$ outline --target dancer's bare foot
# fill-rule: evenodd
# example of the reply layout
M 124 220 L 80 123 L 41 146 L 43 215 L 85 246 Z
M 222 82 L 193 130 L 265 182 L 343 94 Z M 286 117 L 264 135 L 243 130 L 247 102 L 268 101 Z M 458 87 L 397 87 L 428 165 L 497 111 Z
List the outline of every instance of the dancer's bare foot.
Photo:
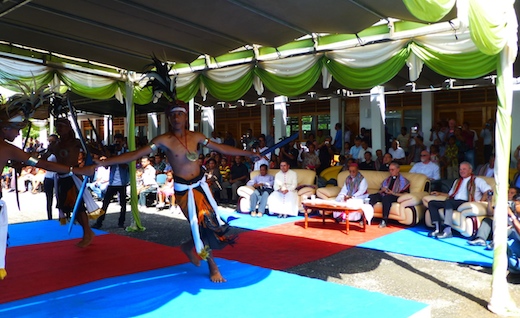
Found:
M 208 257 L 208 259 L 207 259 L 210 272 L 210 280 L 215 283 L 222 283 L 227 281 L 221 274 L 217 266 L 212 257 Z
M 217 272 L 215 273 L 211 273 L 210 271 L 210 280 L 215 283 L 220 283 L 227 282 L 227 281 L 221 274 L 217 268 Z
M 83 237 L 81 241 L 76 244 L 77 247 L 84 248 L 91 244 L 92 241 L 95 235 L 93 231 L 91 230 L 86 232 L 85 232 Z
M 180 247 L 182 252 L 184 252 L 190 261 L 190 262 L 196 266 L 200 266 L 200 259 L 196 253 L 195 252 L 192 245 L 187 243 L 183 243 Z

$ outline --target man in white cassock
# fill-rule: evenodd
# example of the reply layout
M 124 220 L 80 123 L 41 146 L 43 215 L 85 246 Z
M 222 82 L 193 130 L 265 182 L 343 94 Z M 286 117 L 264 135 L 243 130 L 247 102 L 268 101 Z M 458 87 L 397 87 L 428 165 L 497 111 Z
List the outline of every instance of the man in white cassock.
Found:
M 361 209 L 365 215 L 369 225 L 375 211 L 370 204 L 364 204 L 362 200 L 368 197 L 368 184 L 366 180 L 359 171 L 359 167 L 357 163 L 353 163 L 349 165 L 349 175 L 345 180 L 345 182 L 340 192 L 334 201 L 339 202 L 346 202 L 347 206 L 353 209 Z M 339 222 L 345 222 L 347 215 L 343 212 L 333 212 L 334 219 Z M 359 221 L 362 217 L 361 212 L 350 212 L 348 215 L 349 221 Z
M 290 171 L 290 166 L 287 161 L 283 160 L 280 163 L 280 171 L 275 176 L 274 185 L 273 187 L 274 191 L 270 194 L 268 199 L 269 213 L 272 214 L 278 214 L 278 218 L 284 218 L 288 216 L 298 216 L 298 197 L 296 189 L 297 185 L 297 173 L 291 170 Z

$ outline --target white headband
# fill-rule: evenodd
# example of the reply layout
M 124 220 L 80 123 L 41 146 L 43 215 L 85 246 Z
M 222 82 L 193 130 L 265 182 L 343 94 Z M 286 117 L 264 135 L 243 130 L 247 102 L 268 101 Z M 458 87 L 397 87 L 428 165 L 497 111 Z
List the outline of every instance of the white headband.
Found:
M 180 111 L 186 113 L 187 113 L 186 109 L 183 107 L 177 106 L 173 108 L 170 110 L 170 114 L 172 112 Z

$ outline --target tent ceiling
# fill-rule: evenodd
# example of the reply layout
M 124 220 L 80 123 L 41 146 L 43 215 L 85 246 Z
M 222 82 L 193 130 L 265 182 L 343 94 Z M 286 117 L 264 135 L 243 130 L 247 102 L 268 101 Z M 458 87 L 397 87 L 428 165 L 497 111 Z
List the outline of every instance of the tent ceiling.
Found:
M 327 0 L 223 0 L 171 1 L 151 0 L 117 1 L 95 0 L 91 1 L 71 0 L 66 1 L 56 0 L 13 0 L 0 2 L 0 16 L 1 40 L 95 61 L 139 72 L 149 62 L 152 54 L 170 61 L 190 63 L 202 54 L 217 56 L 246 45 L 257 44 L 265 46 L 277 47 L 310 33 L 357 33 L 384 18 L 391 17 L 407 20 L 416 20 L 405 8 L 402 0 L 363 0 L 349 1 Z M 456 12 L 452 12 L 446 19 L 454 18 Z
M 357 33 L 381 20 L 390 17 L 404 20 L 417 21 L 408 11 L 401 0 L 320 0 L 206 0 L 190 1 L 132 0 L 128 1 L 116 0 L 5 0 L 0 2 L 0 40 L 115 66 L 126 70 L 141 71 L 151 62 L 150 56 L 154 54 L 163 60 L 187 63 L 194 61 L 202 54 L 218 56 L 235 49 L 253 44 L 276 47 L 313 33 Z M 443 82 L 444 78 L 426 69 L 420 79 L 425 87 Z M 389 84 L 390 88 L 397 89 L 407 82 L 406 72 Z M 330 89 L 326 90 L 316 87 L 318 94 L 327 95 L 341 86 L 333 81 Z M 243 99 L 254 100 L 259 97 L 252 91 Z M 455 8 L 443 21 L 456 18 Z M 196 100 L 207 105 L 217 102 L 209 97 L 208 101 Z

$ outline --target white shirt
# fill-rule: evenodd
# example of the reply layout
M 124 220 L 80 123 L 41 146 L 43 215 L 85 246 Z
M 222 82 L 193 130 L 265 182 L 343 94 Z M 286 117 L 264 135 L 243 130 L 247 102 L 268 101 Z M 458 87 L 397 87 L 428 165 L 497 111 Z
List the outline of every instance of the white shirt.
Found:
M 410 171 L 412 173 L 418 173 L 426 175 L 430 180 L 439 180 L 440 178 L 440 169 L 438 165 L 430 161 L 428 164 L 426 164 L 422 162 L 418 162 L 414 164 Z
M 271 158 L 271 153 L 269 153 L 264 156 L 268 158 L 269 159 L 265 159 L 263 155 L 261 159 L 260 159 L 254 163 L 254 169 L 252 170 L 260 170 L 260 166 L 263 164 L 266 164 L 269 168 L 269 162 Z M 260 153 L 268 149 L 268 147 L 267 146 L 260 149 L 259 148 Z M 256 154 L 256 150 L 252 150 L 255 152 Z
M 212 141 L 216 143 L 221 144 L 222 142 L 221 138 L 218 137 L 214 138 L 213 137 L 209 139 L 211 140 L 209 141 Z
M 366 161 L 364 155 L 367 151 L 373 154 L 373 152 L 371 148 L 369 147 L 366 148 L 368 149 L 363 149 L 361 146 L 361 148 L 356 159 L 357 159 L 361 162 L 365 162 Z
M 483 139 L 483 144 L 486 145 L 492 145 L 492 135 L 490 130 L 486 128 L 481 131 L 480 135 Z
M 491 190 L 491 188 L 484 179 L 477 177 L 475 179 L 475 193 L 474 197 L 475 201 L 481 201 L 484 192 Z M 467 184 L 471 178 L 471 176 L 463 179 L 461 184 L 457 193 L 454 197 L 455 200 L 460 200 L 469 201 L 469 195 L 467 189 Z M 449 193 L 450 197 L 454 193 L 455 189 L 456 182 L 455 181 Z
M 56 172 L 47 170 L 44 176 L 44 178 L 54 178 L 54 177 L 56 174 Z M 47 159 L 47 161 L 52 162 L 57 162 L 57 160 L 54 154 L 51 154 Z
M 149 165 L 147 167 L 143 169 L 143 173 L 142 177 L 143 183 L 145 186 L 157 186 L 156 177 L 156 170 L 153 166 Z
M 393 159 L 401 159 L 406 157 L 404 156 L 406 156 L 404 151 L 403 148 L 399 147 L 396 149 L 390 148 L 388 152 L 389 153 L 392 155 Z

